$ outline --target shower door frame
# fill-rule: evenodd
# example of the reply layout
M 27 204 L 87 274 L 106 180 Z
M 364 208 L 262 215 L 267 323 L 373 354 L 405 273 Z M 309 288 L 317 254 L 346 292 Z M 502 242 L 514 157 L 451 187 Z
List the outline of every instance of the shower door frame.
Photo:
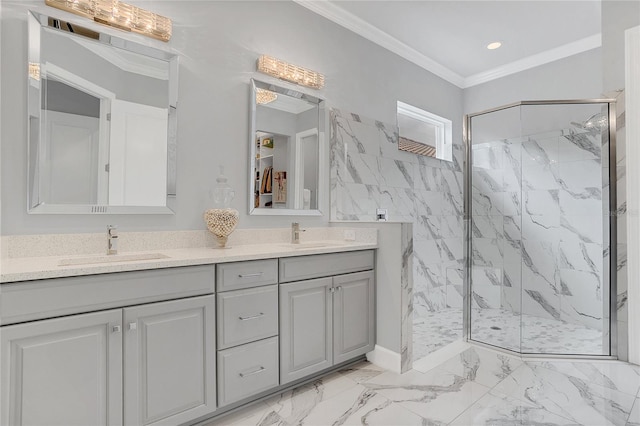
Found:
M 616 127 L 616 99 L 601 99 L 544 100 L 526 101 L 521 101 L 481 111 L 476 113 L 464 115 L 463 122 L 463 140 L 465 152 L 464 181 L 464 260 L 465 270 L 463 288 L 463 340 L 477 345 L 512 354 L 516 354 L 523 358 L 543 358 L 614 359 L 618 359 L 617 318 L 617 188 Z M 471 120 L 475 117 L 511 108 L 529 105 L 561 105 L 564 104 L 608 104 L 609 144 L 609 206 L 608 210 L 609 220 L 609 355 L 552 354 L 536 353 L 525 353 L 474 340 L 471 335 L 472 284 L 471 279 L 472 240 L 471 236 L 472 222 L 472 169 L 471 156 L 472 136 Z

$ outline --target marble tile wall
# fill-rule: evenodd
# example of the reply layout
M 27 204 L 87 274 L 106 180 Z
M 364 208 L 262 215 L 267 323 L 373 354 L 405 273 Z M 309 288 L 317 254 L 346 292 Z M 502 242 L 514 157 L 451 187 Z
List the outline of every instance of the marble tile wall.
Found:
M 503 309 L 528 315 L 580 324 L 596 329 L 603 329 L 607 292 L 603 290 L 605 272 L 604 243 L 608 238 L 601 225 L 607 220 L 605 207 L 608 188 L 603 185 L 607 176 L 607 158 L 608 146 L 603 144 L 600 134 L 572 129 L 562 131 L 474 145 L 472 175 L 473 220 L 472 224 L 473 248 L 472 278 L 473 284 L 472 305 L 477 308 Z
M 416 316 L 450 307 L 462 307 L 463 215 L 463 148 L 460 141 L 454 142 L 452 163 L 397 150 L 398 131 L 396 125 L 369 119 L 333 108 L 330 115 L 330 166 L 331 220 L 375 221 L 376 208 L 388 209 L 389 221 L 413 222 L 413 311 Z

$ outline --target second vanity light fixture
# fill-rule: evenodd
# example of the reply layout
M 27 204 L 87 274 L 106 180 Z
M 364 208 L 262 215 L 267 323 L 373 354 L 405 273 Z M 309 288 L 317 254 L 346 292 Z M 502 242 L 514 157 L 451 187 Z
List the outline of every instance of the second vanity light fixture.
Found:
M 258 60 L 257 65 L 257 70 L 268 75 L 284 80 L 315 89 L 321 89 L 324 85 L 324 75 L 315 71 L 295 65 L 289 63 L 271 56 L 265 55 L 261 55 Z
M 170 19 L 141 8 L 116 0 L 45 0 L 45 3 L 49 6 L 92 19 L 96 22 L 117 28 L 122 30 L 134 32 L 166 42 L 170 40 L 172 33 L 172 23 Z
M 256 102 L 258 105 L 262 105 L 270 103 L 276 100 L 278 95 L 274 92 L 264 89 L 260 88 L 256 88 Z

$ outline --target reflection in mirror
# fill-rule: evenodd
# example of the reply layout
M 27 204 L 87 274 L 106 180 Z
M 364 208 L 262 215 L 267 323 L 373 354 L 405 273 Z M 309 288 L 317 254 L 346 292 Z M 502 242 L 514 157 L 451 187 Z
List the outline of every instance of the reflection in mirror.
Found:
M 29 213 L 173 213 L 167 206 L 168 195 L 175 195 L 175 130 L 177 86 L 177 55 L 96 32 L 64 21 L 31 12 L 29 19 Z
M 397 103 L 397 117 L 399 132 L 398 149 L 412 153 L 444 160 L 448 161 L 452 161 L 452 121 L 399 101 Z
M 319 208 L 320 203 L 321 143 L 323 132 L 323 101 L 295 90 L 287 89 L 258 81 L 252 80 L 251 101 L 252 105 L 251 164 L 249 214 L 288 215 L 310 214 L 321 215 Z

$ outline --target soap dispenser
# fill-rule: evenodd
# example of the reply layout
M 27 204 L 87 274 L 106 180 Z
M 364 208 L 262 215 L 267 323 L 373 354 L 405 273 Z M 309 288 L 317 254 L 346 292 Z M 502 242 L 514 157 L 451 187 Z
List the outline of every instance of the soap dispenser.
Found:
M 237 225 L 239 218 L 239 212 L 235 209 L 231 208 L 231 202 L 235 196 L 235 192 L 231 186 L 227 183 L 227 178 L 224 174 L 223 166 L 220 166 L 220 174 L 216 180 L 217 183 L 212 191 L 211 196 L 213 202 L 214 208 L 206 210 L 204 214 L 204 220 L 209 231 L 215 235 L 219 248 L 227 248 L 227 244 L 228 236 L 233 232 Z

